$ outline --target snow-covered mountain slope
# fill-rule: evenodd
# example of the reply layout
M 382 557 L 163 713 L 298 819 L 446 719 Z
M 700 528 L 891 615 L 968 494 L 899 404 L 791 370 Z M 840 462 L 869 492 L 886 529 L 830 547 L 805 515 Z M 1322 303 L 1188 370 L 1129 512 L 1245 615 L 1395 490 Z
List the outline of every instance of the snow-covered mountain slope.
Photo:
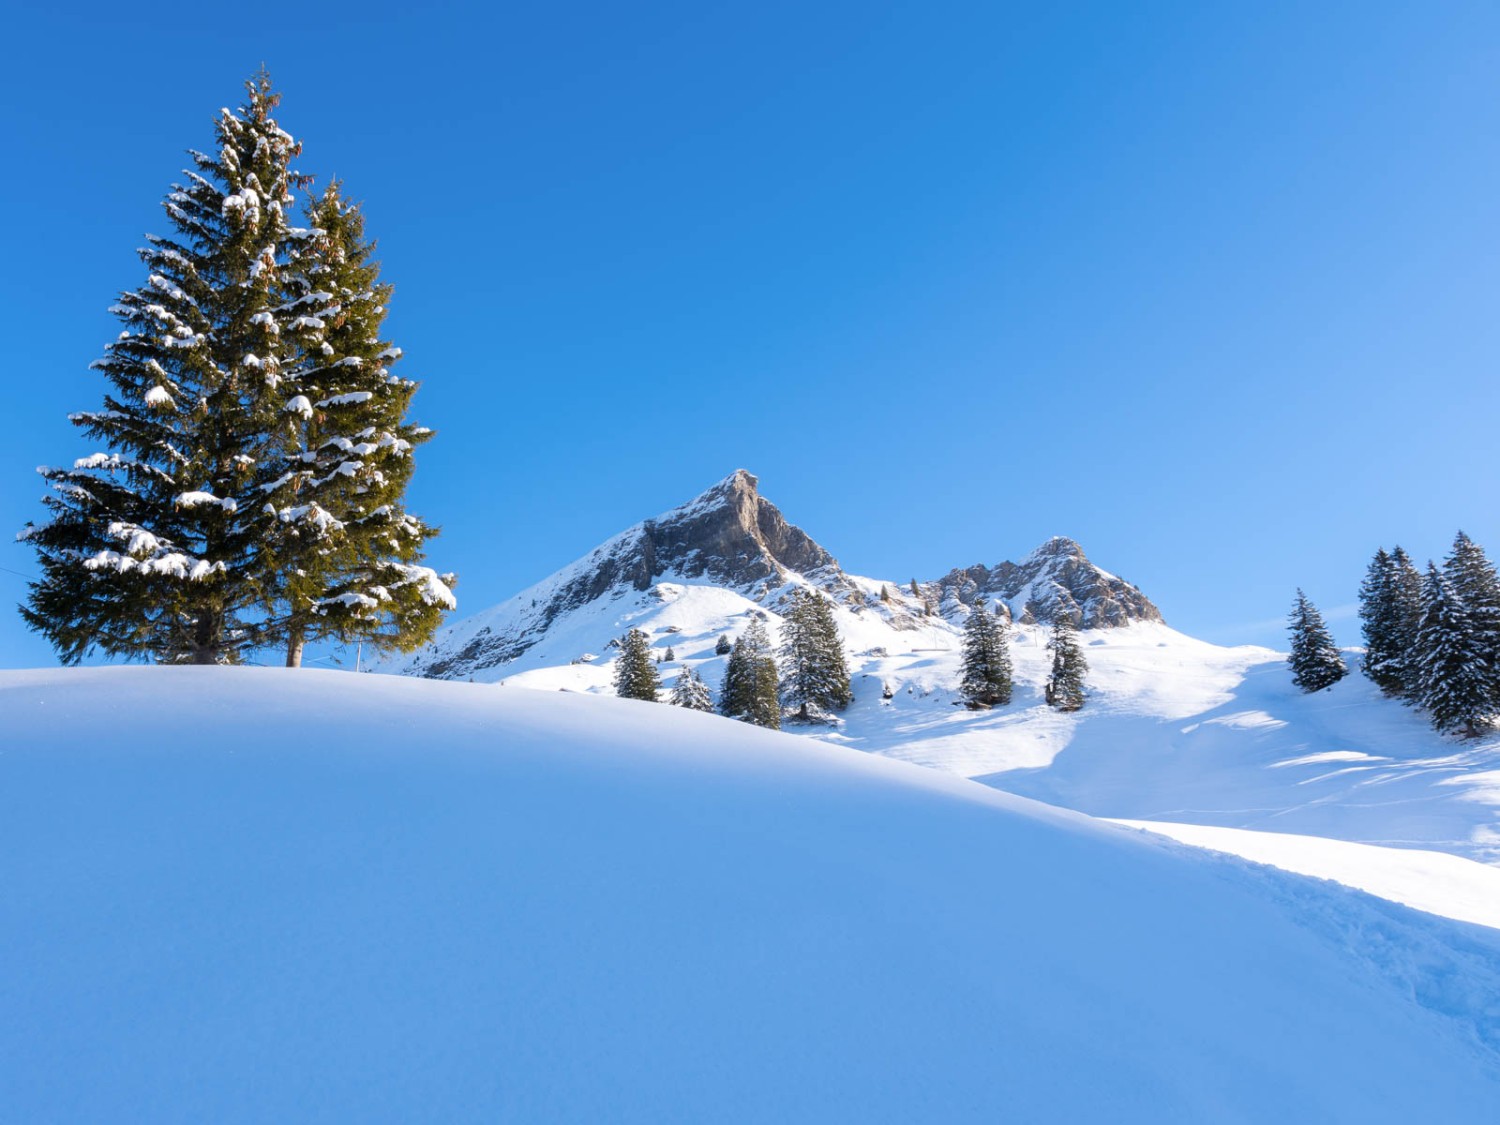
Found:
M 1161 620 L 1156 607 L 1135 587 L 1093 565 L 1073 541 L 1056 537 L 1021 561 L 956 570 L 938 581 L 911 586 L 847 575 L 831 555 L 759 493 L 757 478 L 740 469 L 687 504 L 627 529 L 545 580 L 504 603 L 447 627 L 430 647 L 386 663 L 385 670 L 449 679 L 489 679 L 538 664 L 530 650 L 559 636 L 581 636 L 600 615 L 618 617 L 617 604 L 660 585 L 711 587 L 730 591 L 766 610 L 779 607 L 792 584 L 815 585 L 870 628 L 858 630 L 878 643 L 922 629 L 936 617 L 960 623 L 978 598 L 1024 621 L 1050 621 L 1059 608 L 1091 627 Z M 599 650 L 610 636 L 568 655 L 571 660 Z
M 450 628 L 431 649 L 386 665 L 393 670 L 571 691 L 610 693 L 614 640 L 633 625 L 649 632 L 667 683 L 686 665 L 717 689 L 725 661 L 713 651 L 720 635 L 736 636 L 755 615 L 775 626 L 787 592 L 800 583 L 827 591 L 854 670 L 855 703 L 836 727 L 803 728 L 807 734 L 938 769 L 1097 816 L 1213 826 L 1444 852 L 1487 863 L 1500 863 L 1500 738 L 1462 744 L 1432 733 L 1418 715 L 1380 696 L 1357 672 L 1327 692 L 1307 697 L 1293 688 L 1282 656 L 1264 648 L 1207 645 L 1169 629 L 1140 591 L 1095 566 L 1068 540 L 1054 539 L 1016 564 L 968 568 L 912 591 L 897 584 L 850 575 L 757 493 L 754 478 L 740 471 L 683 508 L 630 530 L 528 592 Z M 980 714 L 956 707 L 961 626 L 977 597 L 1013 612 L 1017 692 L 1012 706 Z M 1087 621 L 1122 625 L 1085 630 L 1090 700 L 1077 715 L 1061 715 L 1044 706 L 1045 630 L 1023 624 L 1060 607 Z M 1298 868 L 1349 880 L 1357 869 L 1310 845 Z M 1246 853 L 1283 856 L 1294 843 L 1272 839 Z M 1357 884 L 1380 894 L 1387 883 L 1374 874 Z M 1492 874 L 1472 871 L 1480 887 Z
M 483 685 L 273 669 L 116 668 L 0 673 L 0 1011 L 0 1104 L 9 1120 L 769 1121 L 1476 1122 L 1500 1115 L 1500 936 L 1438 919 L 1339 888 L 1038 805 L 943 773 L 658 705 Z

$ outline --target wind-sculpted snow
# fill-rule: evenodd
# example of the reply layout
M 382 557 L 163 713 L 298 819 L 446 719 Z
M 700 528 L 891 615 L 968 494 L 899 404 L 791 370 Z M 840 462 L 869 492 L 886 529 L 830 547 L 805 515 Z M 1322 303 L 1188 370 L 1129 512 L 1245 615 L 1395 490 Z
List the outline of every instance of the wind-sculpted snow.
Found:
M 122 668 L 0 673 L 0 1011 L 0 1116 L 17 1121 L 745 1121 L 1480 1122 L 1500 1115 L 1498 938 L 1323 883 L 1212 855 L 868 754 L 665 706 L 519 688 L 276 669 Z

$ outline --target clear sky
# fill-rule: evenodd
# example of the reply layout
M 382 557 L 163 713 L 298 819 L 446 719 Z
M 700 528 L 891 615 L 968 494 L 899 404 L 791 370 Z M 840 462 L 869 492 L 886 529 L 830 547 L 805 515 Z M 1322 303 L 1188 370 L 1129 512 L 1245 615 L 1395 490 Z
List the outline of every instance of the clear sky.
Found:
M 440 5 L 14 5 L 6 18 L 11 51 L 0 77 L 6 265 L 0 287 L 9 422 L 0 460 L 0 601 L 19 601 L 34 560 L 8 533 L 41 514 L 36 467 L 93 452 L 63 416 L 99 405 L 104 385 L 87 367 L 118 330 L 106 307 L 145 277 L 135 255 L 189 149 L 210 144 L 212 116 L 263 62 L 285 95 L 279 120 L 305 143 L 303 170 L 340 176 L 362 201 L 395 295 L 388 333 L 407 355 L 398 370 L 423 382 L 416 413 L 439 434 L 423 451 L 409 506 L 443 528 L 429 561 L 460 573 L 460 613 L 486 607 L 742 466 L 760 475 L 763 492 L 855 572 L 900 580 L 1020 555 L 1053 533 L 1076 537 L 1098 563 L 1140 585 L 1178 628 L 1215 641 L 1279 643 L 1294 587 L 1302 585 L 1352 644 L 1355 589 L 1375 547 L 1401 542 L 1421 561 L 1442 554 L 1460 526 L 1500 557 L 1500 9 L 1492 3 L 709 4 Z M 8 609 L 0 613 L 0 666 L 50 663 L 51 653 Z

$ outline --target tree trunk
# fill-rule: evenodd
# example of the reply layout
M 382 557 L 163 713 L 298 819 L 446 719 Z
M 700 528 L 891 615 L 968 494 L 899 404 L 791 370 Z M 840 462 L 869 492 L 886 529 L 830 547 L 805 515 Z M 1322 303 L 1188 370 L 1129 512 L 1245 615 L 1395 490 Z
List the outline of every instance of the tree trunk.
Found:
M 297 668 L 301 667 L 304 644 L 304 639 L 300 631 L 294 631 L 289 637 L 285 664 L 286 668 Z

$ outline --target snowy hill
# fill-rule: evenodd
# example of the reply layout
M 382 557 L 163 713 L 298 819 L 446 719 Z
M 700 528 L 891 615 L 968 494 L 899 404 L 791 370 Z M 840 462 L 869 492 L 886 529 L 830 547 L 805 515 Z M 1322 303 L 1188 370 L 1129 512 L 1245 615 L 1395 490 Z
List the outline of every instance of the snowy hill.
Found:
M 688 505 L 631 529 L 528 592 L 448 628 L 432 648 L 389 664 L 391 670 L 579 692 L 611 693 L 613 640 L 634 625 L 651 635 L 667 683 L 686 665 L 717 689 L 725 661 L 713 652 L 719 635 L 734 637 L 757 615 L 775 625 L 787 593 L 799 583 L 829 592 L 853 670 L 856 701 L 836 728 L 801 728 L 813 736 L 941 770 L 1100 817 L 1248 830 L 1446 853 L 1489 863 L 1500 861 L 1500 738 L 1464 744 L 1436 735 L 1412 711 L 1383 698 L 1357 673 L 1327 691 L 1306 697 L 1291 685 L 1282 655 L 1263 648 L 1208 645 L 1170 629 L 1140 591 L 1091 563 L 1072 541 L 1056 538 L 1016 563 L 971 567 L 919 586 L 918 597 L 894 582 L 852 576 L 759 494 L 753 476 L 739 471 Z M 976 598 L 992 599 L 1015 618 L 1016 700 L 1007 708 L 977 714 L 955 706 L 961 626 Z M 1090 664 L 1088 705 L 1076 715 L 1061 715 L 1044 706 L 1045 630 L 1025 623 L 1048 615 L 1060 606 L 1099 626 L 1081 634 Z M 1288 839 L 1257 843 L 1221 833 L 1217 846 L 1256 855 L 1287 855 Z M 1348 880 L 1348 866 L 1311 845 L 1302 866 Z M 1370 860 L 1359 886 L 1386 894 L 1377 863 Z M 1466 901 L 1500 874 L 1473 870 Z
M 0 673 L 0 1011 L 0 1102 L 7 1120 L 1132 1121 L 1479 1122 L 1500 1115 L 1500 935 L 1030 802 L 933 770 L 663 706 L 509 687 L 276 669 L 115 668 Z

